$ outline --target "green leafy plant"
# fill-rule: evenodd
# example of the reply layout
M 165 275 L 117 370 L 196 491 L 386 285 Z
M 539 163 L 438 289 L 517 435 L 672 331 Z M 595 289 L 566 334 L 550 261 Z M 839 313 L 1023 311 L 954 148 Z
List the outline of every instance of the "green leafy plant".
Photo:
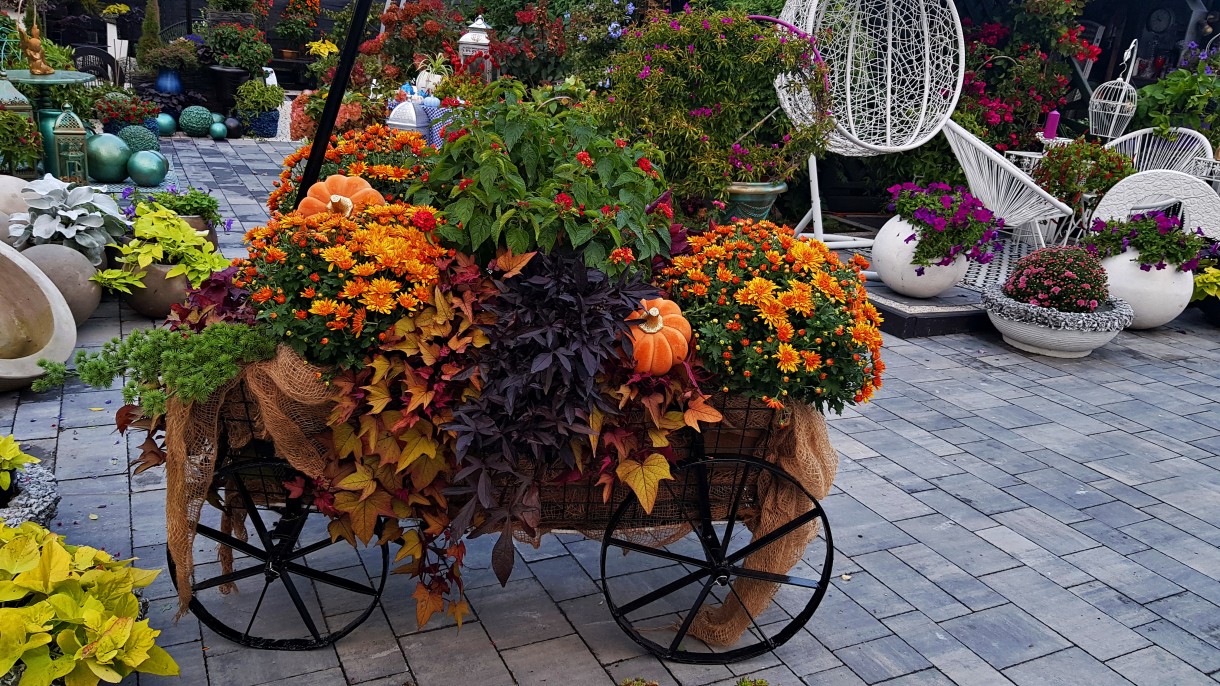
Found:
M 160 142 L 158 136 L 143 126 L 129 125 L 121 129 L 116 135 L 126 143 L 133 153 L 139 151 L 160 151 Z
M 112 18 L 116 18 L 130 12 L 131 10 L 130 6 L 120 3 L 107 5 L 101 12 L 103 17 Z
M 175 265 L 166 274 L 165 279 L 184 274 L 193 288 L 213 273 L 228 266 L 229 260 L 215 250 L 215 246 L 205 238 L 206 232 L 194 230 L 176 213 L 156 203 L 139 203 L 136 210 L 136 218 L 132 225 L 134 238 L 126 243 L 118 244 L 120 268 L 103 270 L 92 277 L 94 281 L 114 290 L 131 293 L 130 286 L 144 287 L 143 279 L 147 276 L 147 268 L 154 263 Z
M 33 169 L 42 157 L 43 146 L 41 134 L 31 119 L 16 112 L 0 109 L 0 160 L 6 173 L 11 176 L 19 169 Z
M 460 109 L 446 128 L 446 140 L 435 157 L 426 158 L 430 168 L 426 180 L 414 184 L 408 196 L 413 203 L 444 203 L 449 223 L 435 230 L 445 244 L 488 261 L 503 246 L 518 254 L 534 250 L 550 251 L 562 246 L 581 255 L 585 264 L 615 274 L 638 268 L 648 269 L 653 257 L 669 255 L 669 221 L 662 212 L 649 214 L 647 205 L 660 197 L 665 182 L 651 160 L 657 151 L 645 143 L 632 144 L 600 133 L 595 119 L 578 105 L 580 84 L 570 81 L 561 88 L 530 91 L 519 81 L 501 78 L 490 86 L 491 104 L 478 110 Z
M 254 4 L 254 0 L 209 0 L 208 4 L 209 8 L 216 11 L 233 12 L 251 12 Z
M 278 37 L 288 42 L 294 47 L 298 47 L 314 35 L 314 29 L 308 18 L 301 16 L 284 16 L 275 24 L 275 32 Z
M 235 110 L 251 117 L 267 112 L 278 110 L 284 102 L 285 92 L 283 88 L 266 84 L 257 78 L 246 82 L 237 88 Z
M 1220 55 L 1209 54 L 1201 59 L 1196 49 L 1195 60 L 1190 60 L 1187 65 L 1171 72 L 1161 79 L 1139 89 L 1136 112 L 1133 122 L 1136 126 L 1152 126 L 1164 135 L 1169 135 L 1171 127 L 1182 126 L 1200 131 L 1215 145 L 1220 144 L 1220 109 L 1216 93 L 1220 91 Z
M 723 196 L 729 183 L 736 180 L 785 179 L 806 163 L 809 155 L 822 151 L 831 125 L 829 116 L 799 129 L 781 113 L 774 83 L 779 76 L 786 75 L 785 87 L 810 92 L 816 101 L 814 111 L 830 111 L 822 64 L 814 62 L 810 42 L 775 26 L 756 23 L 741 13 L 693 11 L 668 15 L 653 14 L 640 27 L 616 29 L 623 32 L 619 47 L 611 58 L 608 95 L 598 107 L 605 122 L 648 137 L 665 155 L 666 173 L 679 199 Z M 742 158 L 743 152 L 769 158 L 757 164 Z
M 244 69 L 254 75 L 261 75 L 262 68 L 268 65 L 272 57 L 272 48 L 266 40 L 265 32 L 253 27 L 246 27 L 232 23 L 222 23 L 208 28 L 203 33 L 205 44 L 212 50 L 215 63 L 221 66 L 234 67 Z
M 133 194 L 132 200 L 134 206 L 138 206 L 141 202 L 150 201 L 172 211 L 181 217 L 200 216 L 209 226 L 217 227 L 225 223 L 219 211 L 219 201 L 206 190 L 192 187 L 181 189 L 172 186 L 166 190 L 155 192 L 148 195 L 146 199 L 138 194 Z
M 39 459 L 25 453 L 21 449 L 19 445 L 12 435 L 0 437 L 0 491 L 8 492 L 13 483 L 13 471 L 24 471 L 25 465 L 40 463 Z
M 1131 159 L 1119 152 L 1081 137 L 1066 145 L 1051 147 L 1039 162 L 1033 174 L 1035 181 L 1051 194 L 1069 205 L 1076 205 L 1084 195 L 1093 195 L 1097 199 L 1122 179 L 1136 172 Z
M 1092 312 L 1109 298 L 1107 274 L 1096 255 L 1079 246 L 1041 248 L 1019 260 L 1003 286 L 1003 294 L 1019 302 L 1066 312 Z
M 156 117 L 160 112 L 159 107 L 154 103 L 135 97 L 128 96 L 120 98 L 103 98 L 97 101 L 95 107 L 95 116 L 105 125 L 113 125 L 119 128 L 130 125 L 142 125 L 147 120 Z
M 1220 249 L 1204 235 L 1200 228 L 1193 231 L 1184 230 L 1181 219 L 1156 211 L 1133 215 L 1128 221 L 1111 221 L 1095 220 L 1091 228 L 1091 233 L 1081 240 L 1089 251 L 1104 258 L 1122 254 L 1130 250 L 1137 251 L 1140 267 L 1143 271 L 1159 270 L 1171 267 L 1184 272 L 1191 272 L 1198 269 L 1202 260 L 1214 259 L 1220 255 Z
M 5 605 L 0 610 L 0 675 L 20 665 L 22 684 L 50 684 L 58 678 L 73 686 L 96 686 L 99 682 L 117 683 L 133 672 L 176 677 L 180 669 L 171 656 L 155 642 L 161 631 L 152 629 L 147 620 L 137 620 L 140 605 L 134 591 L 149 586 L 159 572 L 130 567 L 132 560 L 115 560 L 106 552 L 86 546 L 68 545 L 62 538 L 29 521 L 16 528 L 0 526 L 0 593 Z
M 8 233 L 18 247 L 51 243 L 63 244 L 84 254 L 94 266 L 101 266 L 105 260 L 104 247 L 125 234 L 127 225 L 114 199 L 86 185 L 63 182 L 48 174 L 43 178 L 31 182 L 21 191 L 30 211 L 10 215 Z
M 1216 298 L 1220 298 L 1220 268 L 1212 267 L 1208 267 L 1200 271 L 1196 272 L 1194 279 L 1195 283 L 1195 290 L 1192 299 L 1194 301 L 1201 300 L 1208 297 Z
M 893 198 L 889 208 L 915 227 L 915 233 L 905 240 L 919 240 L 912 261 L 919 266 L 915 272 L 922 276 L 924 267 L 935 265 L 944 266 L 951 264 L 960 254 L 983 265 L 990 262 L 999 246 L 998 236 L 1005 223 L 1002 218 L 997 217 L 963 187 L 951 187 L 946 184 L 932 183 L 925 188 L 909 182 L 889 188 Z
M 162 69 L 188 71 L 198 68 L 197 45 L 192 41 L 183 38 L 172 41 L 168 44 L 149 49 L 139 61 L 139 67 L 146 72 L 155 72 Z

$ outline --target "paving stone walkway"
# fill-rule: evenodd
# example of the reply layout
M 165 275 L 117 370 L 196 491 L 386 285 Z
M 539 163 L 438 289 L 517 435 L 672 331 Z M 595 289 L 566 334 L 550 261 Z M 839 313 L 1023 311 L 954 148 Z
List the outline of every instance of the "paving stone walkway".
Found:
M 643 653 L 613 625 L 590 571 L 596 563 L 597 544 L 572 536 L 547 536 L 538 550 L 521 546 L 514 580 L 500 589 L 489 572 L 487 545 L 476 541 L 468 558 L 473 619 L 460 631 L 443 625 L 416 632 L 408 580 L 392 576 L 381 609 L 336 647 L 304 653 L 262 652 L 238 647 L 210 633 L 189 616 L 174 625 L 175 594 L 164 574 L 151 589 L 153 622 L 184 670 L 180 681 L 142 677 L 140 684 L 343 686 L 563 684 L 602 685 L 636 675 L 668 685 L 730 684 L 739 674 L 766 678 L 774 686 L 873 684 L 1108 684 L 1167 685 L 1215 684 L 1220 674 L 1220 333 L 1189 312 L 1170 326 L 1146 333 L 1122 333 L 1113 344 L 1082 361 L 1058 361 L 1014 352 L 993 335 L 959 335 L 908 341 L 887 338 L 885 387 L 875 402 L 830 420 L 832 440 L 843 458 L 835 489 L 825 503 L 838 551 L 833 585 L 807 628 L 776 653 L 725 668 L 664 664 Z M 65 495 L 55 527 L 73 539 L 141 558 L 143 566 L 165 568 L 164 479 L 159 470 L 132 477 L 125 466 L 136 445 L 113 432 L 111 420 L 120 393 L 69 386 L 62 394 L 0 393 L 0 433 L 9 431 L 56 470 Z M 266 218 L 262 205 L 289 145 L 188 141 L 168 145 L 181 176 L 220 192 L 224 211 L 248 227 Z M 79 345 L 90 347 L 149 323 L 108 302 L 80 330 Z M 240 254 L 238 231 L 221 239 L 227 253 Z

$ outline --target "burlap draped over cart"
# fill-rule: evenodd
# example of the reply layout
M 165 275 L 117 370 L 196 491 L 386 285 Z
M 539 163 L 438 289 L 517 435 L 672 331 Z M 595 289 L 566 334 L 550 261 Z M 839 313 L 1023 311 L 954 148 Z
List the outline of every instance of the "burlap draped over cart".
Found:
M 272 359 L 247 365 L 238 377 L 217 391 L 207 402 L 186 405 L 171 398 L 167 406 L 165 439 L 167 482 L 166 516 L 169 552 L 174 561 L 181 615 L 186 612 L 191 596 L 195 528 L 212 482 L 222 435 L 231 449 L 239 449 L 254 439 L 272 441 L 277 455 L 308 477 L 320 477 L 325 466 L 327 446 L 318 439 L 326 434 L 333 390 L 320 380 L 321 369 L 307 363 L 283 345 Z M 788 473 L 819 501 L 827 496 L 837 469 L 837 456 L 830 444 L 824 417 L 810 407 L 793 403 L 790 416 L 784 427 L 772 426 L 769 439 L 756 451 Z M 722 606 L 704 609 L 691 625 L 690 633 L 712 645 L 733 645 L 775 595 L 777 584 L 740 578 L 733 583 L 737 592 Z M 746 517 L 746 525 L 756 539 L 809 511 L 810 502 L 803 493 L 765 475 L 757 483 L 759 507 Z M 746 567 L 784 575 L 794 567 L 817 534 L 816 521 L 794 531 L 744 560 Z M 747 427 L 746 412 L 736 413 L 732 397 L 723 402 L 726 426 L 748 433 L 765 427 Z M 236 506 L 221 526 L 240 538 L 244 532 L 240 508 Z M 676 525 L 660 537 L 675 540 L 689 532 L 689 526 Z M 574 528 L 598 539 L 603 533 L 602 528 L 566 525 L 562 528 Z M 543 527 L 547 526 L 548 502 L 543 486 Z M 647 536 L 656 544 L 665 544 L 654 531 Z

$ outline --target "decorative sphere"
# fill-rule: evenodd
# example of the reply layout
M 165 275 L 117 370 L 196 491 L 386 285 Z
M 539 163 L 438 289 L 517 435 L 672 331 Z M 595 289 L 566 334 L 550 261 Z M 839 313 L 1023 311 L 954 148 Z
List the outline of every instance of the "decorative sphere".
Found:
M 214 113 L 211 114 L 213 123 L 224 123 L 225 116 L 221 114 L 212 112 Z
M 232 117 L 225 118 L 224 125 L 226 126 L 229 138 L 240 138 L 244 132 L 244 126 L 239 119 Z
M 190 136 L 195 137 L 201 137 L 209 135 L 211 124 L 213 123 L 211 114 L 209 110 L 200 106 L 192 106 L 183 110 L 179 118 L 178 124 L 181 129 Z
M 436 108 L 441 106 L 441 100 L 434 96 L 428 96 L 423 99 L 423 105 Z
M 171 136 L 177 131 L 177 123 L 172 115 L 166 113 L 162 113 L 157 116 L 157 123 L 160 135 L 165 136 Z
M 117 135 L 130 147 L 133 152 L 147 150 L 160 151 L 160 146 L 159 138 L 143 126 L 133 125 L 122 128 Z
M 224 123 L 220 122 L 216 122 L 211 125 L 209 131 L 210 137 L 214 140 L 224 140 L 228 135 L 228 129 Z
M 165 179 L 169 166 L 167 158 L 158 152 L 150 151 L 139 151 L 131 156 L 127 165 L 127 171 L 133 182 L 142 187 L 158 186 Z
M 89 172 L 94 179 L 103 183 L 122 183 L 127 177 L 127 166 L 129 158 L 132 157 L 132 150 L 121 138 L 112 134 L 100 134 L 88 139 L 86 144 L 87 162 Z

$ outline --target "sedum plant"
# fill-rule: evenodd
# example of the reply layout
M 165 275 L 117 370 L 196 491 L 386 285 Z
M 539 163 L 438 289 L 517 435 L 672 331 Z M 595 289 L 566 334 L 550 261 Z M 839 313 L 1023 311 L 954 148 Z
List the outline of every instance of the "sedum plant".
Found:
M 160 631 L 151 628 L 147 620 L 137 620 L 140 609 L 135 589 L 147 587 L 159 572 L 130 567 L 131 560 L 115 560 L 106 552 L 90 547 L 65 544 L 62 537 L 28 521 L 17 528 L 0 526 L 0 650 L 0 675 L 16 668 L 22 672 L 20 684 L 47 685 L 58 679 L 72 686 L 96 686 L 99 682 L 118 683 L 133 672 L 164 676 L 178 676 L 180 668 L 164 649 L 155 644 Z
M 48 174 L 43 179 L 32 181 L 23 189 L 22 194 L 29 208 L 29 212 L 15 213 L 10 216 L 9 237 L 17 239 L 16 247 L 20 249 L 34 245 L 53 243 L 66 245 L 85 255 L 94 266 L 101 266 L 105 259 L 104 247 L 125 234 L 127 224 L 114 199 L 86 185 L 63 182 Z

